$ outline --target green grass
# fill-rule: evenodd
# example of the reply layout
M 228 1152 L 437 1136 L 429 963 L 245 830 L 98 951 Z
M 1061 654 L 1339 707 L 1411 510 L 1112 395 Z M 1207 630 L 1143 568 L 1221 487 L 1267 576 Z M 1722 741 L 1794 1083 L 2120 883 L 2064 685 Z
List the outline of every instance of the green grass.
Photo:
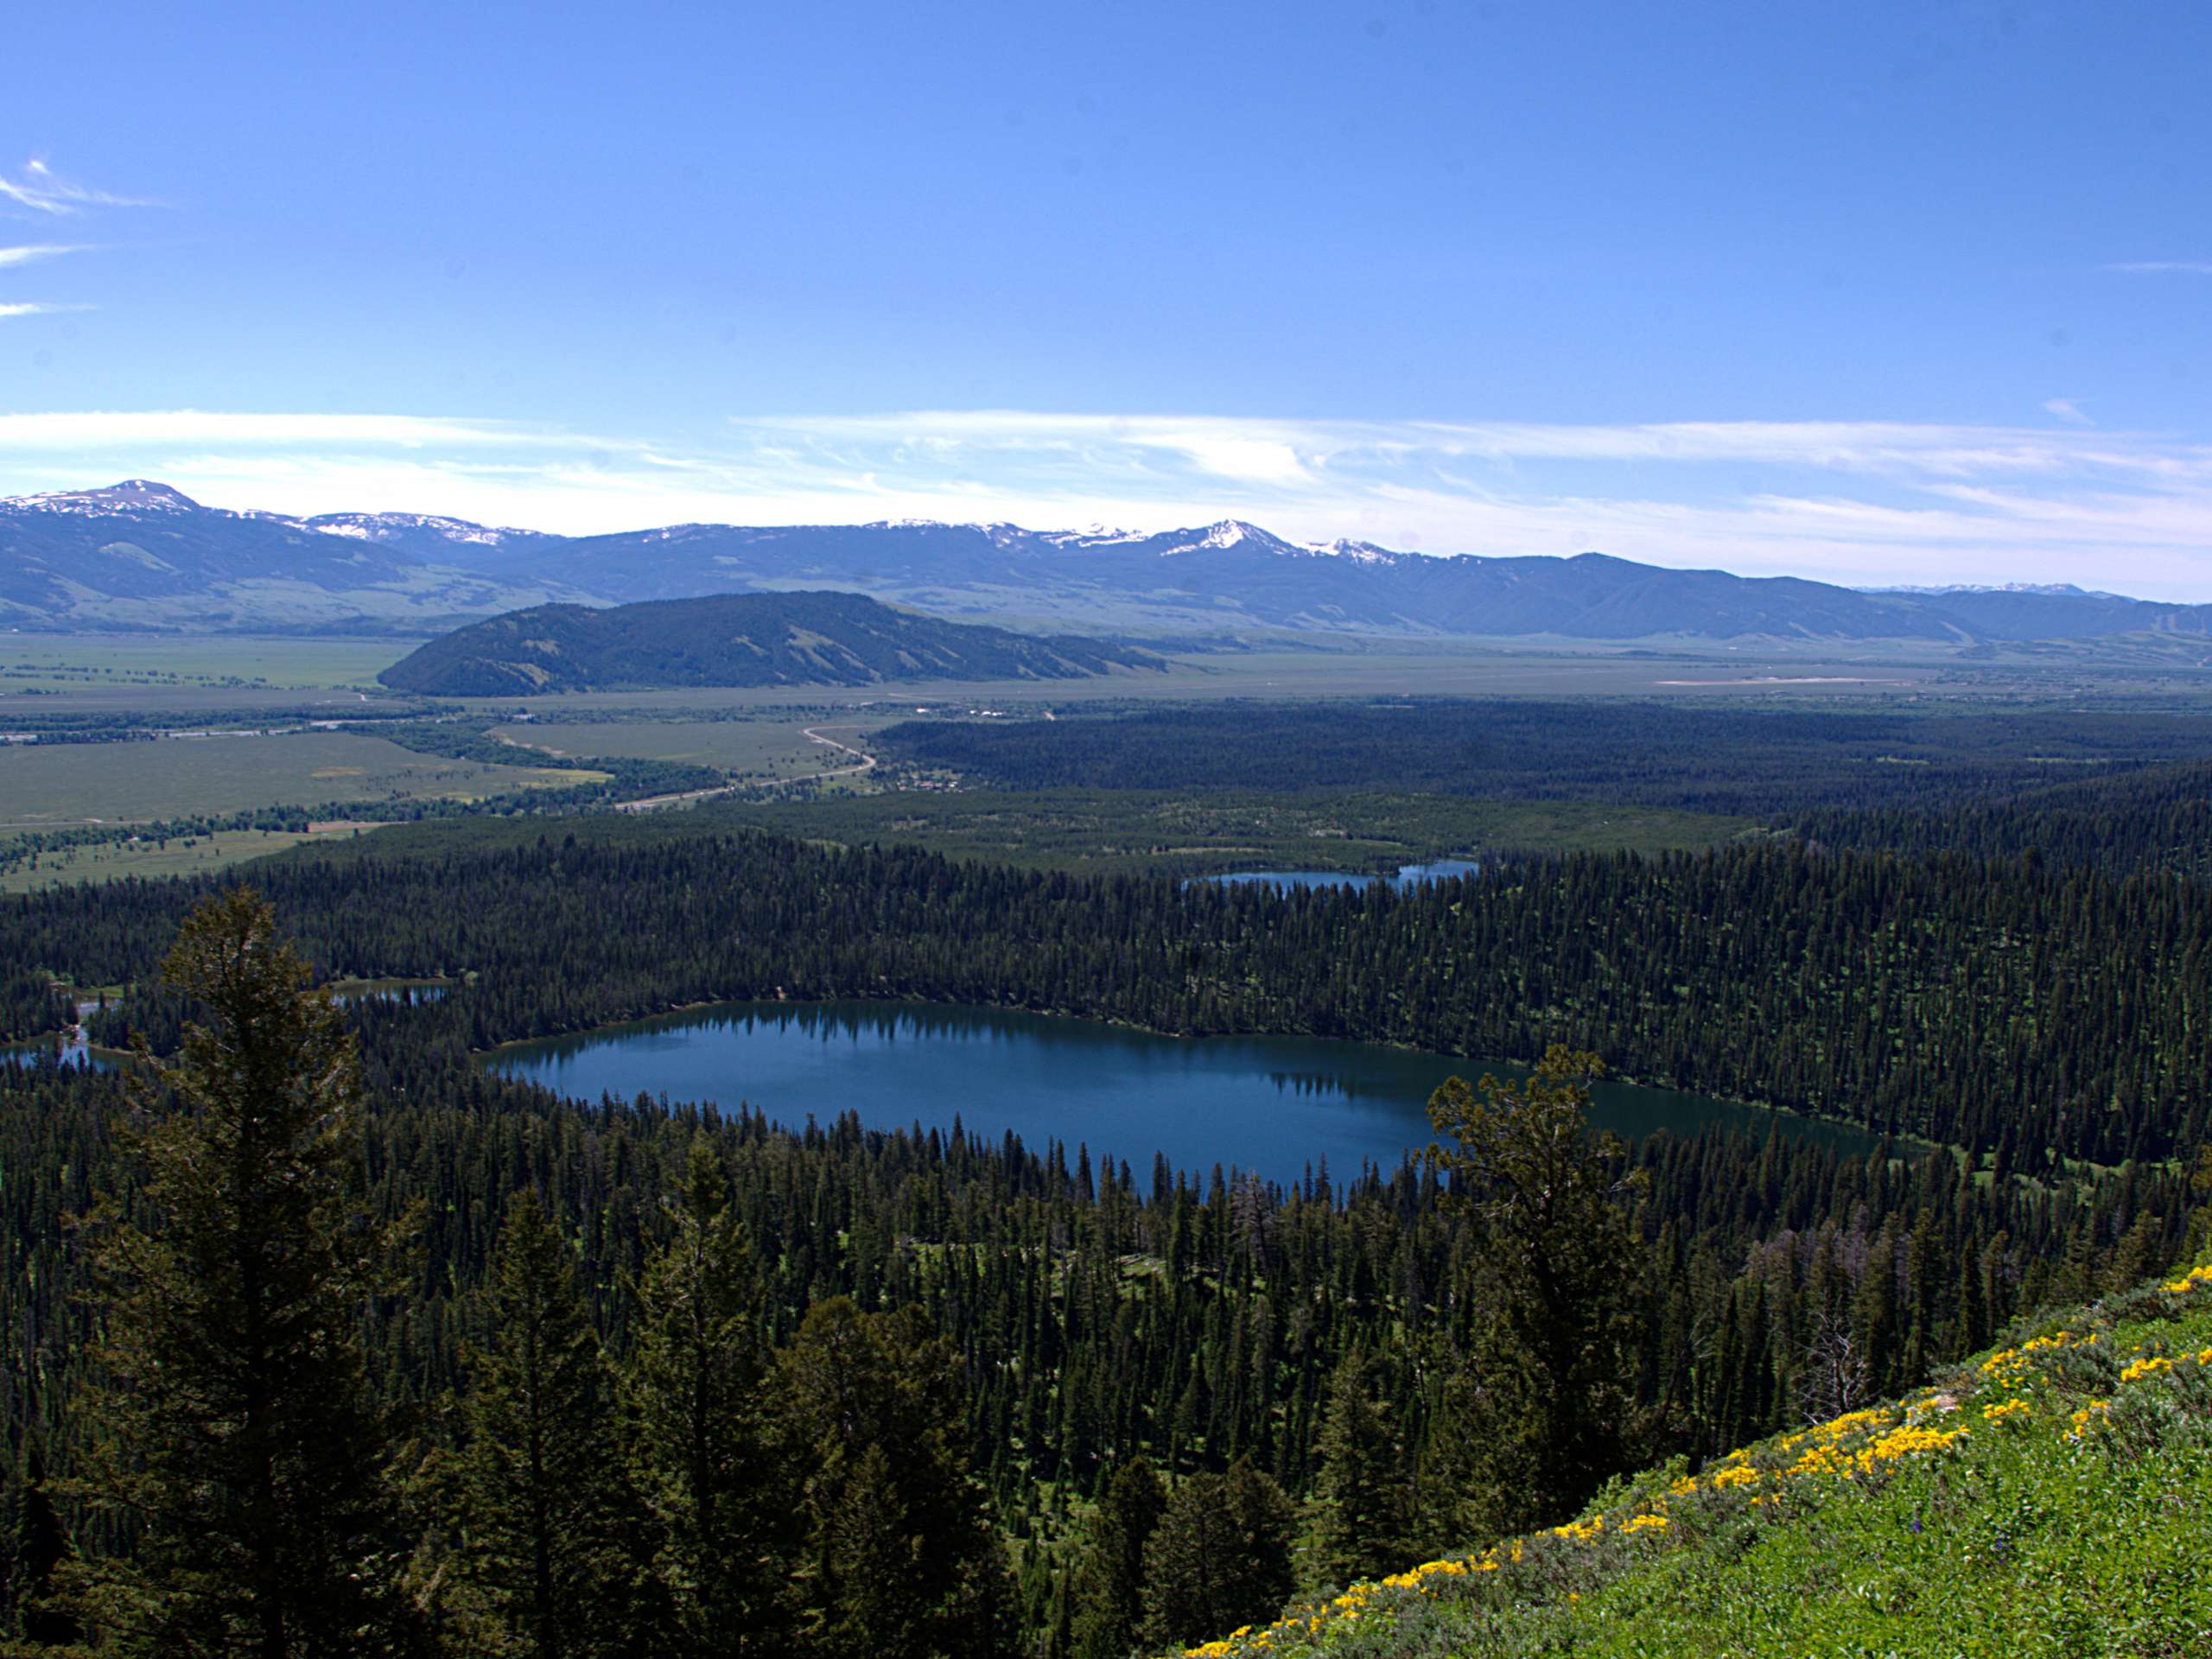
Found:
M 373 686 L 377 672 L 410 652 L 420 640 L 213 636 L 204 638 L 90 634 L 86 636 L 0 636 L 0 691 L 119 687 L 163 688 L 262 686 L 315 690 Z
M 598 779 L 604 774 L 494 766 L 415 753 L 379 738 L 341 732 L 308 732 L 267 737 L 232 737 L 113 743 L 0 746 L 0 830 L 60 827 L 95 822 L 127 823 L 237 812 L 271 804 L 372 804 L 394 797 L 474 799 L 522 788 L 556 786 Z
M 1336 1656 L 1346 1659 L 1504 1659 L 1570 1652 L 1596 1659 L 1653 1659 L 1656 1656 L 2182 1656 L 2212 1650 L 2212 1268 L 2185 1281 L 2145 1288 L 2038 1325 L 1903 1401 L 1744 1448 L 1696 1474 L 1662 1469 L 1621 1485 L 1573 1522 L 1295 1606 L 1279 1624 L 1193 1649 L 1207 1656 Z
M 134 878 L 156 879 L 204 874 L 301 845 L 349 837 L 365 830 L 351 824 L 305 834 L 283 830 L 236 830 L 156 842 L 106 842 L 37 854 L 35 863 L 24 868 L 0 869 L 0 893 L 35 892 L 54 887 Z
M 507 723 L 492 728 L 494 737 L 582 760 L 594 757 L 668 760 L 713 766 L 766 782 L 802 777 L 849 763 L 849 758 L 805 735 L 808 726 L 827 726 L 830 735 L 848 743 L 858 741 L 858 731 L 888 722 L 883 718 L 856 723 L 852 716 L 798 716 L 766 712 L 758 717 L 710 720 L 655 719 L 643 716 L 594 722 L 536 721 Z

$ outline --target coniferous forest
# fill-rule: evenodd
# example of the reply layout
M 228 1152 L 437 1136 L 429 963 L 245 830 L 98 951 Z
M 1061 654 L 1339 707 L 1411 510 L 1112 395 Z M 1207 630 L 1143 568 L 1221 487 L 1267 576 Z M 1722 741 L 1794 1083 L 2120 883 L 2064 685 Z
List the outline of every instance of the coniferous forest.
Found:
M 1674 1458 L 1693 1470 L 1734 1446 L 1897 1394 L 2035 1310 L 2132 1286 L 2204 1243 L 2209 952 L 2200 871 L 2150 834 L 2129 857 L 2082 825 L 2142 819 L 2133 799 L 2074 791 L 1941 807 L 1827 806 L 1799 833 L 1694 855 L 1510 858 L 1446 882 L 1305 892 L 1021 871 L 896 846 L 829 847 L 716 824 L 531 819 L 423 827 L 257 865 L 251 893 L 209 880 L 83 887 L 0 901 L 5 1035 L 31 1037 L 66 1018 L 56 985 L 111 989 L 89 1034 L 139 1055 L 105 1070 L 0 1065 L 7 1503 L 5 1630 L 23 1651 L 1113 1656 L 1159 1650 L 1272 1618 L 1285 1599 L 1573 1515 L 1617 1476 Z M 952 1001 L 1103 1018 L 1172 1033 L 1304 1033 L 1462 1053 L 1468 1066 L 1432 1101 L 1433 1155 L 1284 1185 L 972 1128 L 868 1129 L 852 1115 L 802 1130 L 652 1096 L 569 1101 L 483 1070 L 483 1049 L 723 997 Z M 1865 1153 L 1773 1131 L 1612 1140 L 1587 1128 L 1586 1084 L 1607 1072 L 1846 1120 L 1872 1132 Z M 410 975 L 453 982 L 431 1002 L 334 1001 L 315 984 Z M 2153 767 L 2100 787 L 2156 791 L 2184 830 L 2196 798 Z M 1484 1059 L 1532 1063 L 1524 1083 L 1484 1078 Z

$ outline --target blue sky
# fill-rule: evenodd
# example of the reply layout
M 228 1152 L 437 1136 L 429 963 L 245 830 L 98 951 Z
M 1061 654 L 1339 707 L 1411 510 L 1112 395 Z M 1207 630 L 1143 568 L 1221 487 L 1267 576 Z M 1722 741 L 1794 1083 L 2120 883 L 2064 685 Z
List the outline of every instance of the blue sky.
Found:
M 454 5 L 28 7 L 14 21 L 0 99 L 0 492 L 158 475 L 217 505 L 300 511 L 413 508 L 570 531 L 710 518 L 752 522 L 926 517 L 1150 528 L 1238 515 L 1310 540 L 1349 535 L 1440 552 L 1577 552 L 1863 582 L 2030 579 L 2212 599 L 2212 5 L 1944 4 L 1210 3 L 564 7 Z

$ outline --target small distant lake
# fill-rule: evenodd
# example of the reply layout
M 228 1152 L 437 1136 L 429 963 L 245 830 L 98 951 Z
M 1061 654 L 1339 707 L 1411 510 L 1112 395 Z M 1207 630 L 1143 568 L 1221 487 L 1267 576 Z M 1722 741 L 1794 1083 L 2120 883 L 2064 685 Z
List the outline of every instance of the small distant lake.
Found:
M 26 1066 L 51 1062 L 65 1066 L 105 1071 L 114 1070 L 115 1061 L 101 1052 L 96 1052 L 85 1040 L 73 1037 L 50 1035 L 45 1037 L 0 1044 L 0 1064 Z
M 454 982 L 441 978 L 392 978 L 374 980 L 345 980 L 332 982 L 328 988 L 334 1001 L 343 1005 L 370 1001 L 409 1005 L 426 1004 L 442 1000 Z
M 1441 860 L 1400 866 L 1395 875 L 1328 871 L 1243 871 L 1192 878 L 1192 883 L 1273 886 L 1280 889 L 1344 887 L 1360 889 L 1380 883 L 1400 888 L 1409 888 L 1425 882 L 1473 875 L 1481 869 L 1478 861 L 1461 860 Z
M 1168 1038 L 1087 1020 L 969 1007 L 847 1001 L 814 1004 L 739 1002 L 496 1051 L 483 1060 L 493 1070 L 584 1099 L 645 1095 L 734 1109 L 742 1103 L 791 1128 L 853 1111 L 870 1128 L 963 1128 L 995 1140 L 1010 1129 L 1036 1151 L 1052 1140 L 1125 1160 L 1145 1177 L 1157 1150 L 1185 1170 L 1238 1167 L 1287 1184 L 1325 1160 L 1334 1179 L 1356 1175 L 1363 1161 L 1390 1167 L 1431 1139 L 1425 1103 L 1446 1077 L 1520 1069 L 1353 1043 L 1294 1037 Z M 1631 1141 L 1662 1128 L 1687 1136 L 1713 1124 L 1783 1132 L 1862 1154 L 1875 1144 L 1862 1130 L 1675 1091 L 1606 1083 L 1594 1090 L 1595 1122 Z

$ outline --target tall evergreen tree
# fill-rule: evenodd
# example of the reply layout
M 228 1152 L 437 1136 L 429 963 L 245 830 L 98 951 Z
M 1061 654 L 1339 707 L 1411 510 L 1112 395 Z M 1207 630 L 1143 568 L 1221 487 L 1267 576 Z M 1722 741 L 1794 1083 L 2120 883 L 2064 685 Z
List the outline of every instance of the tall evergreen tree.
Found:
M 824 1659 L 870 1659 L 892 1653 L 917 1659 L 996 1659 L 1012 1649 L 1013 1588 L 1002 1550 L 985 1514 L 982 1491 L 969 1475 L 965 1386 L 957 1350 L 930 1332 L 918 1308 L 866 1314 L 842 1295 L 813 1305 L 783 1359 L 797 1446 L 808 1470 L 801 1488 L 806 1531 L 798 1586 L 804 1611 L 798 1650 Z
M 1314 1537 L 1313 1574 L 1340 1585 L 1406 1566 L 1412 1533 L 1408 1485 L 1402 1468 L 1401 1451 L 1386 1404 L 1374 1394 L 1374 1365 L 1367 1354 L 1356 1350 L 1338 1363 L 1332 1382 L 1327 1411 L 1316 1446 L 1320 1465 L 1314 1491 L 1319 1505 Z
M 82 1613 L 118 1650 L 175 1656 L 251 1653 L 261 1659 L 389 1652 L 404 1646 L 410 1624 L 394 1591 L 396 1537 L 386 1426 L 366 1383 L 358 1333 L 365 1305 L 383 1287 L 394 1237 L 370 1219 L 361 1197 L 359 1086 L 353 1044 L 334 1000 L 309 988 L 307 965 L 276 934 L 270 906 L 242 888 L 205 900 L 184 923 L 164 965 L 167 985 L 206 1013 L 186 1029 L 174 1065 L 142 1060 L 124 1143 L 136 1167 L 136 1192 L 103 1198 L 94 1213 L 92 1262 L 107 1333 L 98 1357 L 104 1377 L 82 1420 L 100 1431 L 82 1485 L 90 1502 L 138 1532 L 133 1559 L 92 1563 L 80 1579 Z
M 1076 1570 L 1073 1594 L 1076 1603 L 1073 1650 L 1077 1659 L 1122 1659 L 1136 1645 L 1143 1609 L 1144 1551 L 1166 1506 L 1166 1494 L 1148 1461 L 1134 1456 L 1115 1472 L 1091 1524 L 1084 1553 Z
M 1433 1124 L 1454 1144 L 1432 1147 L 1432 1156 L 1451 1174 L 1452 1201 L 1472 1206 L 1481 1226 L 1474 1304 L 1481 1311 L 1469 1363 L 1452 1390 L 1451 1421 L 1433 1441 L 1444 1459 L 1442 1490 L 1463 1495 L 1464 1512 L 1446 1518 L 1452 1529 L 1498 1535 L 1573 1514 L 1607 1478 L 1631 1465 L 1638 1436 L 1634 1391 L 1638 1253 L 1618 1142 L 1588 1128 L 1589 1084 L 1604 1074 L 1598 1056 L 1554 1045 L 1523 1084 L 1484 1076 L 1479 1096 L 1459 1077 L 1447 1079 L 1428 1103 Z
M 1198 1474 L 1179 1483 L 1145 1550 L 1145 1639 L 1161 1645 L 1185 1643 L 1226 1635 L 1234 1629 L 1273 1618 L 1296 1588 L 1292 1550 L 1296 1521 L 1291 1503 L 1271 1478 L 1242 1458 L 1224 1475 Z
M 510 1201 L 480 1311 L 489 1340 L 465 1349 L 464 1444 L 458 1458 L 461 1577 L 484 1592 L 517 1650 L 536 1659 L 578 1659 L 627 1649 L 636 1538 L 620 1487 L 610 1376 L 576 1285 L 569 1249 L 533 1192 L 524 1188 Z
M 766 1405 L 767 1352 L 759 1319 L 760 1292 L 746 1224 L 731 1205 L 720 1160 L 703 1135 L 691 1141 L 672 1236 L 653 1256 L 635 1284 L 634 1344 L 625 1388 L 639 1485 L 658 1522 L 656 1568 L 670 1611 L 672 1637 L 686 1653 L 703 1656 L 781 1652 L 792 1512 Z
M 83 1630 L 78 1619 L 54 1599 L 59 1570 L 72 1559 L 73 1551 L 47 1484 L 43 1464 L 35 1446 L 28 1447 L 10 1484 L 7 1578 L 0 1605 L 7 1609 L 11 1633 L 32 1649 L 66 1646 L 79 1641 Z

